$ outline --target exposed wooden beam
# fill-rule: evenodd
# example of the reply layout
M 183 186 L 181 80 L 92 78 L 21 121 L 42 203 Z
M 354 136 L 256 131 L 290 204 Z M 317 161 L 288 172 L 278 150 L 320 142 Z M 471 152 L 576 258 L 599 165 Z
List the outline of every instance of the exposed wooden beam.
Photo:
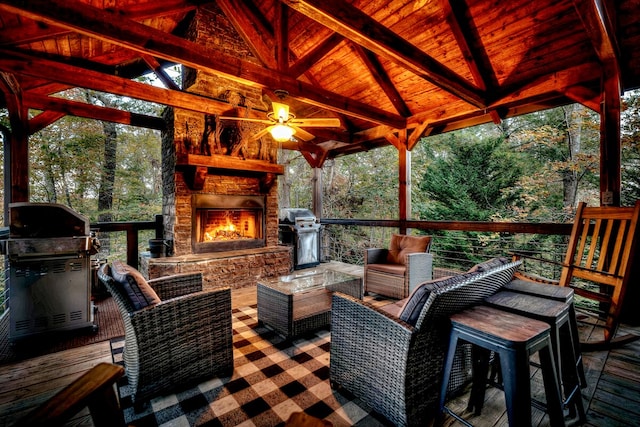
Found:
M 246 0 L 219 0 L 216 2 L 231 22 L 236 30 L 259 60 L 267 67 L 271 69 L 277 69 L 278 64 L 276 60 L 276 56 L 274 44 L 274 32 L 273 28 L 260 12 L 251 5 L 248 4 Z
M 66 115 L 65 113 L 56 111 L 43 111 L 29 120 L 29 127 L 28 131 L 29 135 L 31 135 L 38 132 Z
M 592 88 L 587 87 L 579 85 L 569 87 L 564 91 L 564 95 L 570 99 L 587 107 L 595 112 L 600 113 L 601 111 L 601 94 L 597 91 Z
M 49 78 L 68 85 L 86 88 L 161 104 L 209 114 L 220 114 L 231 107 L 229 103 L 198 95 L 184 92 L 173 91 L 126 79 L 68 65 L 50 60 L 37 58 L 24 54 L 0 50 L 0 70 L 15 70 L 23 74 L 39 78 Z M 259 110 L 251 109 L 252 114 L 259 114 Z
M 280 2 L 276 2 L 275 35 L 276 55 L 279 73 L 288 73 L 289 63 L 289 11 L 288 7 Z
M 407 143 L 407 147 L 410 152 L 415 146 L 418 143 L 419 139 L 429 134 L 428 130 L 429 126 L 429 122 L 425 121 L 413 129 L 408 138 Z
M 620 48 L 615 33 L 611 18 L 603 0 L 574 0 L 575 9 L 579 16 L 591 40 L 593 46 L 598 57 L 603 64 L 608 64 L 607 66 L 617 79 L 620 87 L 620 94 L 622 94 L 622 76 L 620 70 Z
M 378 84 L 383 90 L 400 115 L 404 117 L 408 117 L 411 116 L 411 112 L 389 77 L 386 71 L 374 53 L 371 52 L 359 45 L 355 44 L 354 47 L 355 51 L 364 63 Z
M 166 123 L 163 118 L 156 117 L 124 111 L 112 108 L 103 107 L 65 99 L 34 94 L 25 93 L 23 99 L 26 106 L 30 108 L 58 113 L 99 120 L 158 130 L 164 130 L 166 127 Z
M 357 8 L 346 2 L 328 2 L 324 0 L 281 0 L 291 8 L 337 32 L 377 54 L 395 62 L 435 85 L 455 95 L 461 99 L 479 108 L 483 108 L 486 103 L 482 93 L 458 75 Z
M 442 7 L 448 23 L 454 35 L 476 84 L 481 90 L 486 91 L 488 97 L 495 92 L 499 85 L 494 71 L 480 37 L 469 12 L 467 4 L 465 0 L 439 0 Z
M 289 73 L 296 78 L 306 72 L 311 66 L 317 62 L 338 45 L 344 38 L 341 34 L 333 33 L 322 42 L 317 45 L 303 57 L 299 58 L 296 62 L 289 67 Z
M 376 123 L 386 124 L 398 129 L 404 128 L 406 120 L 402 117 L 305 83 L 283 74 L 263 68 L 255 64 L 221 53 L 212 56 L 207 48 L 125 18 L 116 17 L 113 13 L 71 0 L 32 0 L 25 2 L 14 0 L 0 0 L 0 8 L 49 23 L 65 27 L 142 53 L 149 54 L 194 68 L 220 75 L 247 85 L 284 89 L 292 96 L 310 104 L 336 111 Z
M 168 89 L 180 91 L 181 89 L 171 78 L 165 71 L 157 59 L 150 55 L 143 55 L 142 58 L 145 62 L 155 74 L 158 78 L 164 85 Z
M 0 46 L 22 45 L 71 34 L 70 30 L 53 25 L 51 25 L 33 20 L 34 21 L 21 22 L 19 30 L 12 26 L 7 26 L 0 30 Z M 152 2 L 134 2 L 114 11 L 118 14 L 132 20 L 140 20 L 188 12 L 195 9 L 198 6 L 191 0 L 156 0 Z
M 8 109 L 11 128 L 10 140 L 5 143 L 4 169 L 5 175 L 4 185 L 5 191 L 4 204 L 4 213 L 8 213 L 8 204 L 14 202 L 29 202 L 29 178 L 28 133 L 28 109 L 22 103 L 22 90 L 14 75 L 0 71 L 0 89 Z M 8 223 L 8 218 L 5 218 L 5 223 Z

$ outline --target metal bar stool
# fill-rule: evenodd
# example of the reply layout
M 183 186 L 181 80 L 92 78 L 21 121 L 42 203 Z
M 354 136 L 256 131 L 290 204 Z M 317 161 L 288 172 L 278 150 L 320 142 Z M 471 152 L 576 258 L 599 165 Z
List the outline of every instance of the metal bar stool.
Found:
M 577 367 L 581 387 L 583 388 L 587 386 L 581 351 L 579 334 L 577 324 L 576 313 L 574 303 L 574 290 L 569 287 L 564 287 L 552 284 L 535 282 L 529 280 L 515 279 L 505 285 L 505 289 L 511 291 L 549 299 L 556 301 L 562 302 L 569 305 L 569 319 L 573 342 L 574 352 L 576 356 L 576 369 Z
M 451 316 L 452 327 L 448 351 L 446 359 L 440 396 L 440 414 L 447 413 L 467 425 L 471 425 L 445 406 L 446 391 L 458 340 L 463 340 L 473 344 L 486 353 L 492 351 L 498 354 L 500 359 L 508 418 L 510 427 L 531 425 L 530 356 L 538 352 L 540 360 L 546 398 L 546 407 L 551 427 L 565 426 L 556 371 L 551 349 L 551 344 L 548 324 L 540 321 L 486 306 L 477 306 Z M 474 365 L 474 379 L 471 393 L 484 397 L 484 393 L 477 390 L 484 390 L 487 371 L 480 369 L 478 373 Z
M 577 357 L 574 352 L 574 341 L 572 335 L 572 329 L 570 325 L 570 306 L 562 302 L 521 293 L 506 291 L 501 291 L 485 299 L 486 303 L 490 306 L 545 322 L 550 326 L 550 335 L 555 363 L 558 370 L 559 382 L 563 385 L 564 395 L 563 405 L 569 408 L 569 417 L 574 418 L 578 415 L 578 420 L 582 423 L 586 422 L 586 417 L 580 389 L 579 376 L 576 364 Z

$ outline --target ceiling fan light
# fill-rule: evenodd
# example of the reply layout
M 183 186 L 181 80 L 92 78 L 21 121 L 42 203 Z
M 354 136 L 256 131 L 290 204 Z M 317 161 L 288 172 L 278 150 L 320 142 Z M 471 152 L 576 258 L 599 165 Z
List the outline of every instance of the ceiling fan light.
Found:
M 287 141 L 295 134 L 295 130 L 288 126 L 281 124 L 275 124 L 270 131 L 270 132 L 274 140 L 279 142 L 283 142 Z

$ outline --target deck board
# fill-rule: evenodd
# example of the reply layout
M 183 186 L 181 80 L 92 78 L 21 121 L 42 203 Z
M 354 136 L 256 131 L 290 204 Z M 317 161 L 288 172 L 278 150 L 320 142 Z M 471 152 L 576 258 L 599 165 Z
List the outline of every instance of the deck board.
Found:
M 109 341 L 104 341 L 30 358 L 17 362 L 0 365 L 0 427 L 11 425 L 12 421 L 50 396 L 99 362 L 111 362 Z M 640 340 L 609 352 L 603 351 L 585 353 L 583 357 L 588 386 L 582 390 L 587 410 L 587 426 L 609 427 L 638 425 L 637 421 L 640 417 Z M 468 395 L 463 395 L 452 400 L 446 405 L 479 427 L 500 427 L 508 425 L 504 404 L 504 394 L 496 388 L 488 388 L 482 415 L 476 416 L 465 412 Z M 232 290 L 232 304 L 234 308 L 257 304 L 256 287 Z M 533 425 L 537 427 L 549 426 L 548 418 L 542 411 L 533 409 Z M 331 263 L 331 267 L 352 274 L 362 274 L 362 267 L 339 263 Z M 81 426 L 92 424 L 85 409 L 67 425 Z M 540 393 L 542 386 L 539 376 L 533 369 L 533 394 Z M 598 333 L 589 327 L 581 327 L 581 336 L 585 338 Z M 463 425 L 451 417 L 446 417 L 443 425 L 448 427 Z M 387 301 L 369 296 L 366 300 L 376 305 L 384 305 Z M 622 331 L 640 334 L 640 327 L 626 328 Z

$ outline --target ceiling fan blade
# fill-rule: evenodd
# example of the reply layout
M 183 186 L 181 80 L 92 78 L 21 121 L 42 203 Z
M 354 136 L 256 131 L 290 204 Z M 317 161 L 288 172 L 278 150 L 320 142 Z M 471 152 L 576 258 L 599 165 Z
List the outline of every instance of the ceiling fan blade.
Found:
M 273 123 L 273 121 L 266 119 L 247 118 L 239 117 L 223 116 L 219 116 L 220 121 L 221 120 L 231 120 L 242 121 L 258 123 L 269 124 L 269 125 Z
M 292 125 L 304 127 L 340 127 L 341 123 L 339 119 L 335 118 L 296 118 L 288 122 Z
M 252 136 L 251 137 L 252 140 L 257 140 L 269 133 L 273 126 L 269 126 L 261 130 Z
M 289 119 L 289 107 L 287 104 L 276 102 L 272 102 L 272 106 L 274 115 L 274 118 L 277 120 L 281 119 L 284 123 L 285 122 Z
M 304 141 L 309 141 L 315 138 L 316 137 L 312 134 L 303 129 L 296 126 L 290 125 L 295 131 L 294 137 L 300 139 Z

